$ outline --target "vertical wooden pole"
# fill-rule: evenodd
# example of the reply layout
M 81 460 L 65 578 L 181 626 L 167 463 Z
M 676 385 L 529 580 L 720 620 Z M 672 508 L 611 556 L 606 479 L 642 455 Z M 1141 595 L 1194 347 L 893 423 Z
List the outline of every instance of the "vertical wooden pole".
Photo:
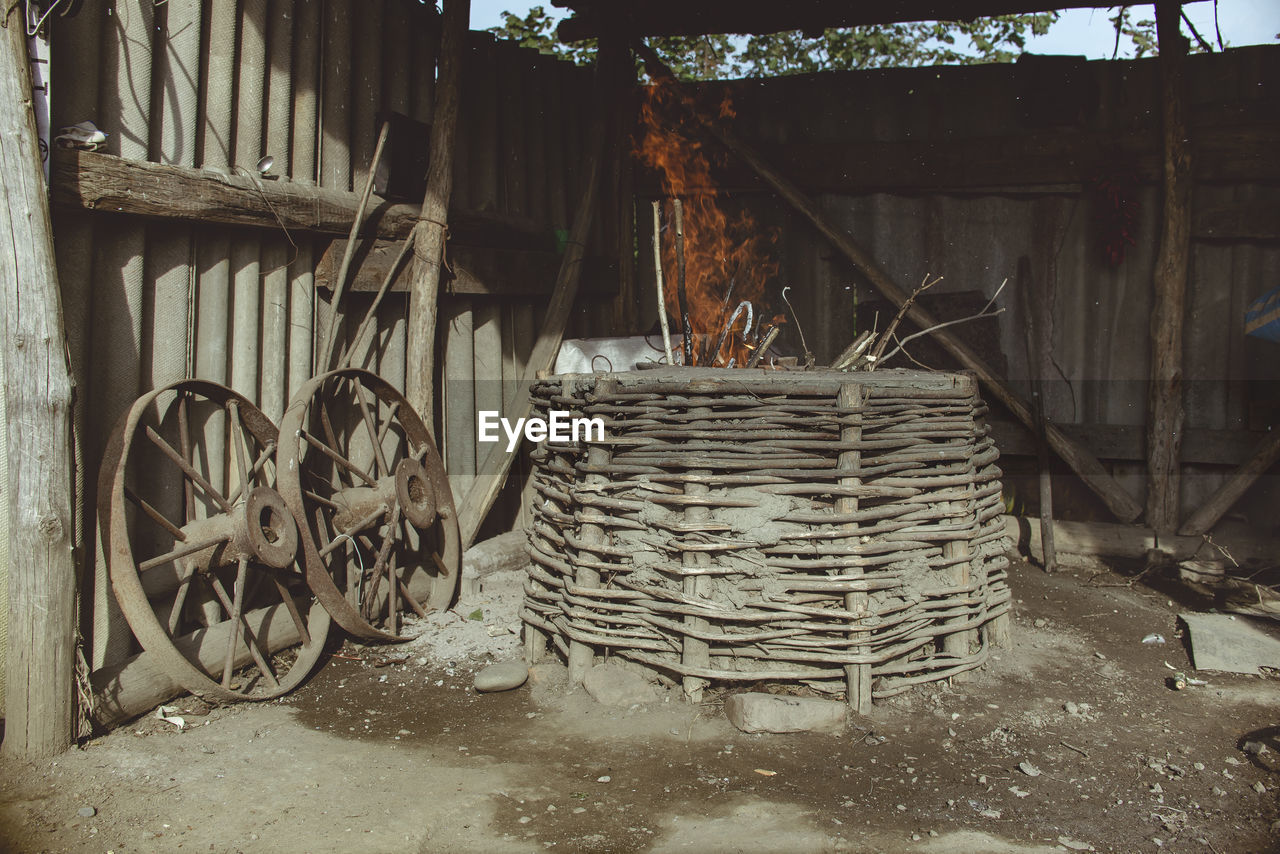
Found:
M 568 662 L 570 684 L 581 684 L 594 662 L 594 650 L 590 645 L 578 641 L 570 640 Z M 608 545 L 610 538 L 608 530 L 600 525 L 583 521 L 581 528 L 581 540 L 588 548 L 592 545 Z M 601 577 L 597 570 L 581 564 L 575 570 L 574 584 L 582 588 L 596 588 L 600 586 Z M 593 467 L 606 467 L 610 464 L 611 454 L 608 448 L 599 444 L 591 444 L 587 451 L 587 463 Z M 584 481 L 587 488 L 600 488 L 608 482 L 608 476 L 601 474 L 587 474 Z M 605 377 L 596 387 L 597 396 L 603 398 L 613 393 L 613 380 Z M 571 398 L 576 392 L 571 380 L 565 379 L 562 384 L 564 397 Z M 595 554 L 588 556 L 606 560 L 604 555 Z
M 428 169 L 427 186 L 420 217 L 413 236 L 415 260 L 410 283 L 406 386 L 408 400 L 429 426 L 434 423 L 432 384 L 439 281 L 447 226 L 447 214 L 453 179 L 452 156 L 459 106 L 462 51 L 469 24 L 470 0 L 443 0 L 441 49 L 431 136 L 431 155 Z
M 1155 265 L 1151 325 L 1151 360 L 1147 420 L 1148 483 L 1146 513 L 1147 524 L 1159 533 L 1172 533 L 1178 524 L 1180 483 L 1179 460 L 1184 413 L 1182 399 L 1183 325 L 1190 250 L 1191 156 L 1184 116 L 1183 62 L 1188 45 L 1180 30 L 1180 3 L 1174 0 L 1156 2 L 1156 12 L 1161 78 L 1164 157 L 1161 237 Z
M 45 184 L 33 114 L 24 20 L 21 5 L 4 17 L 0 40 L 0 217 L 4 248 L 0 253 L 1 310 L 5 335 L 5 412 L 7 430 L 10 560 L 8 571 L 9 612 L 4 753 L 25 759 L 55 755 L 70 747 L 75 721 L 74 687 L 76 574 L 72 545 L 71 386 Z
M 710 668 L 710 646 L 707 640 L 696 635 L 707 633 L 710 624 L 706 618 L 686 615 L 682 620 L 687 629 L 682 639 L 681 663 L 687 667 L 706 670 Z M 711 582 L 707 576 L 700 574 L 685 575 L 682 581 L 682 592 L 687 600 L 697 601 L 708 595 Z M 697 525 L 706 524 L 712 520 L 709 506 L 689 505 L 684 510 L 684 531 L 692 533 Z M 683 692 L 690 703 L 697 704 L 702 702 L 704 688 L 709 685 L 709 680 L 702 677 L 685 675 L 682 680 Z M 685 551 L 682 555 L 683 566 L 692 569 L 710 566 L 710 555 L 700 551 Z M 711 406 L 696 404 L 709 401 L 705 398 L 691 398 L 688 415 L 695 419 L 712 415 Z M 706 496 L 710 490 L 708 484 L 691 481 L 683 485 L 686 496 Z M 689 431 L 705 429 L 707 422 L 689 421 Z M 690 475 L 710 476 L 712 472 L 706 469 L 688 471 Z
M 1052 498 L 1051 456 L 1044 430 L 1045 413 L 1043 392 L 1049 343 L 1043 339 L 1047 334 L 1047 308 L 1037 293 L 1029 256 L 1023 256 L 1018 259 L 1017 272 L 1018 295 L 1024 310 L 1023 323 L 1026 335 L 1026 353 L 1035 425 L 1033 431 L 1035 435 L 1039 476 L 1039 513 L 1042 548 L 1042 564 L 1045 572 L 1052 573 L 1056 568 Z
M 840 410 L 859 410 L 848 415 L 840 437 L 842 443 L 858 443 L 862 436 L 862 410 L 866 397 L 865 389 L 857 383 L 842 384 L 838 393 L 837 405 Z M 845 666 L 847 701 L 852 711 L 860 715 L 870 714 L 872 702 L 872 669 L 870 663 Z M 861 450 L 855 449 L 840 452 L 838 463 L 841 486 L 861 486 L 860 466 Z M 845 609 L 859 616 L 857 620 L 860 624 L 868 614 L 868 594 L 863 591 L 845 594 Z M 851 648 L 857 654 L 869 653 L 869 633 L 860 625 L 856 624 L 851 635 L 862 642 Z M 851 513 L 859 509 L 858 497 L 843 496 L 836 499 L 835 510 L 837 514 Z M 843 572 L 850 577 L 863 575 L 860 568 L 848 568 Z M 857 530 L 859 524 L 855 522 L 840 526 L 845 530 Z

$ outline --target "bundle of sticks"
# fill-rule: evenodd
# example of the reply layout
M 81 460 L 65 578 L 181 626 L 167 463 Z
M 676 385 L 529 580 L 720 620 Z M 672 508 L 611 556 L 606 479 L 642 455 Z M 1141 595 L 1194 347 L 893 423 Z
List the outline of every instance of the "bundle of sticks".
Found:
M 898 328 L 920 294 L 942 281 L 942 277 L 930 277 L 927 273 L 921 284 L 902 305 L 883 334 L 878 336 L 875 327 L 859 334 L 833 361 L 830 367 L 835 370 L 846 371 L 871 371 L 901 352 L 911 358 L 905 347 L 908 342 L 943 328 L 976 319 L 998 315 L 1004 311 L 1003 307 L 992 310 L 993 306 L 1006 285 L 1007 279 L 1002 283 L 981 311 L 973 315 L 936 324 L 899 339 L 897 335 Z M 891 343 L 895 346 L 885 354 Z
M 684 220 L 682 199 L 672 199 L 676 265 L 677 315 L 680 321 L 682 340 L 678 360 L 672 341 L 665 296 L 661 244 L 662 222 L 662 201 L 653 201 L 653 246 L 656 277 L 658 308 L 667 364 L 716 366 L 730 368 L 759 366 L 775 342 L 780 331 L 777 318 L 771 321 L 762 321 L 763 315 L 750 300 L 741 300 L 735 306 L 732 302 L 735 280 L 731 279 L 719 306 L 717 318 L 711 332 L 695 332 L 690 318 L 686 279 Z M 739 365 L 737 356 L 724 356 L 725 343 L 732 344 L 733 335 L 752 354 Z

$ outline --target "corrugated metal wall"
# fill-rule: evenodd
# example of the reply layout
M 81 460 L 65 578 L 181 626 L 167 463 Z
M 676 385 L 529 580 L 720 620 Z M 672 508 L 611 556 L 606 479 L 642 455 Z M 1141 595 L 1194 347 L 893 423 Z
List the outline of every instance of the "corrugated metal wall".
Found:
M 1053 216 L 1060 216 L 1061 230 L 1048 244 L 1058 247 L 1052 354 L 1066 381 L 1054 380 L 1047 390 L 1048 414 L 1058 422 L 1141 426 L 1146 412 L 1151 286 L 1161 209 L 1159 187 L 1149 179 L 1138 183 L 1136 239 L 1117 268 L 1104 263 L 1083 175 L 1073 184 L 997 187 L 965 191 L 839 192 L 808 187 L 827 217 L 847 230 L 908 291 L 929 274 L 945 277 L 931 294 L 976 291 L 990 297 L 1006 278 L 1010 283 L 999 299 L 999 346 L 1009 377 L 1020 385 L 1028 376 L 1021 296 L 1014 284 L 1018 257 L 1031 256 L 1037 277 L 1043 274 L 1046 253 L 1036 245 Z M 1151 152 L 1160 151 L 1157 61 L 1079 63 L 1073 74 L 1073 90 L 1097 86 L 1097 112 L 1087 121 L 1072 123 L 1071 104 L 1025 103 L 1034 88 L 1023 65 L 910 69 L 735 82 L 728 87 L 737 115 L 733 125 L 739 135 L 771 153 L 800 145 L 827 152 L 828 164 L 812 174 L 829 174 L 843 147 L 882 142 L 934 146 L 929 154 L 942 156 L 971 140 L 1006 138 L 1046 131 L 1027 122 L 1028 111 L 1063 122 L 1053 133 L 1099 136 L 1147 133 Z M 1187 428 L 1259 429 L 1258 396 L 1265 385 L 1280 382 L 1280 357 L 1276 345 L 1243 336 L 1244 307 L 1280 280 L 1280 248 L 1274 243 L 1196 240 L 1193 249 L 1185 338 Z M 788 284 L 810 346 L 824 364 L 853 340 L 856 303 L 879 298 L 837 251 L 778 197 L 740 183 L 732 197 L 748 206 L 762 225 L 777 228 L 778 285 Z M 1220 117 L 1272 128 L 1280 95 L 1280 49 L 1263 47 L 1192 58 L 1189 63 L 1189 113 L 1195 130 Z M 1266 201 L 1280 208 L 1280 189 L 1273 185 L 1199 182 L 1193 203 L 1200 209 L 1237 199 Z M 1222 470 L 1187 468 L 1182 506 L 1193 508 L 1222 483 Z M 1137 498 L 1144 497 L 1143 464 L 1116 463 L 1115 470 Z M 876 184 L 875 163 L 867 175 L 843 176 L 851 184 Z M 642 295 L 652 292 L 651 262 L 640 273 Z M 799 342 L 787 332 L 783 340 L 797 353 Z
M 212 0 L 156 4 L 150 0 L 87 3 L 77 16 L 55 20 L 53 42 L 53 128 L 91 120 L 108 135 L 105 151 L 128 158 L 252 174 L 260 158 L 271 155 L 278 179 L 358 192 L 372 156 L 380 112 L 392 110 L 429 123 L 434 95 L 438 21 L 430 6 L 408 0 Z M 315 343 L 330 321 L 329 291 L 316 289 L 315 268 L 324 244 L 305 235 L 159 222 L 60 209 L 55 212 L 55 240 L 76 389 L 77 488 L 83 510 L 76 533 L 85 562 L 85 621 L 94 667 L 127 654 L 133 641 L 115 610 L 95 532 L 94 492 L 102 450 L 117 419 L 142 392 L 190 376 L 226 383 L 278 419 L 295 390 L 315 371 Z M 454 205 L 524 216 L 546 230 L 566 228 L 579 190 L 578 157 L 585 136 L 591 74 L 473 33 L 467 56 Z M 539 300 L 498 301 L 488 298 L 443 300 L 438 339 L 452 380 L 442 385 L 445 456 L 459 494 L 475 470 L 474 405 L 502 409 L 502 379 L 512 380 L 531 351 Z M 393 293 L 380 308 L 376 336 L 353 361 L 404 388 L 407 299 Z M 204 437 L 215 484 L 227 466 L 220 430 Z M 345 305 L 344 343 L 368 306 L 369 295 L 356 294 Z

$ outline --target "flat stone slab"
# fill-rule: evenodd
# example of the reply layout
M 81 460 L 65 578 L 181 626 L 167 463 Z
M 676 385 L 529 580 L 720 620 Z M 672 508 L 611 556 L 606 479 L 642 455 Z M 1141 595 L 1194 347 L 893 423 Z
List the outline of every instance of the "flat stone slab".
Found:
M 1193 663 L 1196 669 L 1256 675 L 1261 674 L 1260 667 L 1280 668 L 1280 640 L 1246 618 L 1222 614 L 1181 613 L 1178 617 L 1188 626 Z
M 842 702 L 817 698 L 787 696 L 752 692 L 732 695 L 725 703 L 724 710 L 729 721 L 741 731 L 749 733 L 788 733 L 809 731 L 835 733 L 842 731 L 846 723 L 847 707 Z
M 482 669 L 476 674 L 473 685 L 476 692 L 493 692 L 509 690 L 519 687 L 526 681 L 529 675 L 529 668 L 521 661 L 497 662 Z
M 590 696 L 602 705 L 621 706 L 642 705 L 656 701 L 658 697 L 656 690 L 640 673 L 617 664 L 605 663 L 591 667 L 584 678 L 583 686 Z

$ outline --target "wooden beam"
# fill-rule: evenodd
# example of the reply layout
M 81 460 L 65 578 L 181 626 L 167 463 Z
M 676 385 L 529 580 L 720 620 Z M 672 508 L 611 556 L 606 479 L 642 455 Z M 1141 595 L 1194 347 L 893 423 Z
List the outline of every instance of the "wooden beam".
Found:
M 834 27 L 940 20 L 967 21 L 977 17 L 1021 13 L 1054 11 L 1065 8 L 1107 8 L 1102 0 L 964 0 L 955 3 L 942 0 L 898 0 L 888 3 L 851 3 L 846 0 L 812 0 L 802 3 L 744 3 L 739 0 L 704 0 L 695 4 L 682 0 L 648 0 L 636 4 L 590 3 L 566 3 L 574 8 L 574 15 L 558 25 L 557 36 L 561 41 L 570 42 L 597 37 L 611 25 L 632 37 L 709 34 L 714 33 L 763 34 L 792 30 L 819 31 Z
M 4 333 L 4 415 L 7 427 L 8 480 L 7 485 L 9 529 L 8 618 L 4 754 L 24 760 L 53 756 L 71 747 L 76 719 L 74 680 L 76 652 L 76 570 L 73 550 L 71 410 L 72 392 L 46 190 L 33 111 L 24 15 L 6 13 L 0 33 L 0 260 L 0 327 Z
M 1122 160 L 1132 169 L 1131 176 L 1138 183 L 1153 184 L 1162 180 L 1162 156 L 1159 131 L 1155 129 L 1118 132 L 1082 131 L 1048 133 L 1040 131 L 965 139 L 869 141 L 859 140 L 759 144 L 761 155 L 804 190 L 830 193 L 917 192 L 921 191 L 1076 193 L 1092 179 Z M 1218 114 L 1205 114 L 1190 124 L 1194 132 L 1191 143 L 1197 181 L 1258 183 L 1280 181 L 1280 161 L 1271 154 L 1280 147 L 1280 123 L 1267 118 L 1280 108 L 1280 102 L 1268 99 L 1254 104 L 1258 118 L 1247 123 L 1214 121 Z M 1240 201 L 1218 207 L 1195 219 L 1194 236 L 1209 239 L 1276 239 L 1280 226 L 1274 203 Z M 769 189 L 751 168 L 732 161 L 711 167 L 718 188 L 740 191 Z M 649 170 L 638 173 L 640 195 L 662 196 L 656 175 Z
M 523 298 L 551 295 L 561 257 L 552 251 L 456 246 L 451 242 L 446 254 L 453 275 L 440 285 L 441 294 Z M 376 292 L 384 282 L 402 245 L 392 241 L 367 241 L 355 251 L 355 271 L 347 286 L 351 292 Z M 612 297 L 617 291 L 617 260 L 591 256 L 583 260 L 583 291 L 597 297 Z M 332 289 L 346 244 L 345 239 L 330 242 L 317 263 L 316 286 Z M 402 265 L 390 287 L 391 292 L 408 293 L 411 273 Z
M 1146 522 L 1158 531 L 1171 532 L 1178 526 L 1180 481 L 1179 459 L 1184 415 L 1182 396 L 1183 331 L 1190 248 L 1191 154 L 1184 117 L 1183 66 L 1188 44 L 1180 31 L 1180 1 L 1160 0 L 1156 4 L 1161 81 L 1164 152 L 1162 225 L 1153 281 L 1150 380 L 1147 411 L 1148 476 Z
M 1163 554 L 1172 562 L 1193 559 L 1222 559 L 1222 553 L 1202 537 L 1160 535 L 1151 528 L 1110 523 L 1056 521 L 1053 527 L 1058 553 L 1145 559 L 1153 551 Z M 1274 561 L 1275 554 L 1280 553 L 1280 539 L 1236 530 L 1215 537 L 1213 542 L 1226 549 L 1239 561 L 1252 563 Z M 1017 548 L 1037 559 L 1042 556 L 1038 520 L 1027 517 L 1005 516 L 1005 534 L 1013 539 Z
M 1273 429 L 1270 435 L 1259 444 L 1251 458 L 1243 465 L 1206 501 L 1186 521 L 1179 530 L 1179 534 L 1187 536 L 1198 536 L 1210 530 L 1226 512 L 1248 489 L 1261 476 L 1280 460 L 1280 429 Z
M 242 175 L 131 160 L 93 152 L 55 150 L 52 161 L 52 195 L 55 206 L 201 223 L 213 223 L 312 234 L 346 236 L 359 206 L 359 193 L 316 187 L 288 181 L 263 180 Z M 472 245 L 497 245 L 533 249 L 554 249 L 554 236 L 525 219 L 496 214 L 454 210 L 449 213 L 451 240 Z M 421 206 L 395 202 L 373 195 L 363 233 L 385 239 L 404 239 L 419 220 Z
M 909 294 L 895 283 L 870 255 L 843 230 L 832 225 L 812 200 L 750 147 L 718 123 L 695 111 L 694 116 L 709 133 L 728 149 L 741 157 L 863 273 L 871 284 L 899 307 L 907 301 Z M 1046 423 L 1045 428 L 1049 444 L 1122 521 L 1131 521 L 1141 515 L 1141 507 L 1103 467 L 1097 458 L 1051 423 Z M 1034 415 L 1029 404 L 1018 394 L 948 328 L 932 332 L 932 337 L 966 368 L 972 371 L 988 390 L 1024 424 L 1034 426 Z M 674 81 L 670 72 L 646 46 L 636 46 L 653 75 Z M 937 321 L 915 303 L 907 315 L 923 329 L 937 326 Z
M 443 0 L 441 48 L 431 135 L 431 156 L 428 167 L 427 186 L 419 217 L 414 227 L 413 244 L 414 255 L 408 310 L 406 397 L 430 429 L 434 422 L 434 398 L 432 385 L 435 361 L 435 328 L 438 311 L 437 296 L 445 244 L 448 232 L 449 202 L 452 191 L 454 143 L 460 100 L 462 55 L 469 26 L 470 0 Z
M 1189 428 L 1184 430 L 1181 459 L 1184 464 L 1238 466 L 1248 461 L 1258 444 L 1267 439 L 1268 434 L 1258 431 Z M 1089 448 L 1100 460 L 1141 461 L 1146 460 L 1144 427 L 1136 425 L 1081 424 L 1059 423 L 1058 427 L 1075 441 Z M 1036 451 L 1035 439 L 1030 430 L 1018 422 L 999 419 L 988 419 L 987 426 L 1002 456 L 1034 456 Z

